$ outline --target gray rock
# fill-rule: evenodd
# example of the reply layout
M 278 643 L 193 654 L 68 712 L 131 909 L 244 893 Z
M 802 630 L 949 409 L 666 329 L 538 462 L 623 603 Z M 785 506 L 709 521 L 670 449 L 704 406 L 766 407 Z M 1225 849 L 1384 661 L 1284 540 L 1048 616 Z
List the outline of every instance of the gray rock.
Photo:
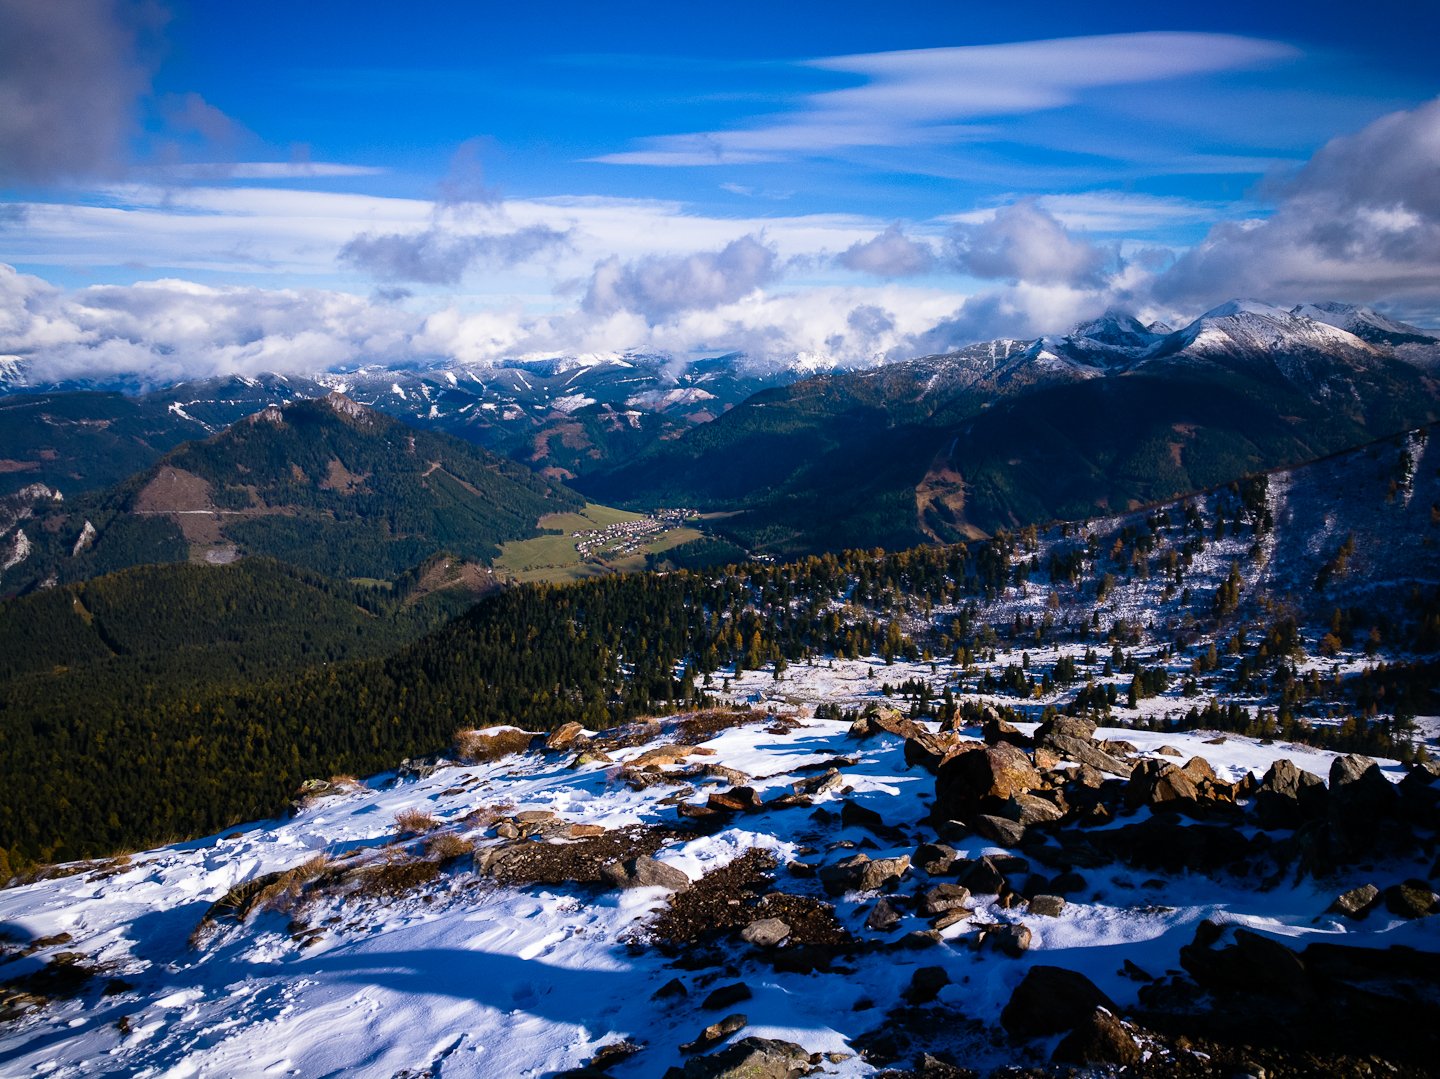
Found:
M 972 825 L 978 834 L 1005 847 L 1017 847 L 1024 840 L 1025 826 L 1007 818 L 985 814 L 977 814 L 971 818 Z
M 956 861 L 959 856 L 957 851 L 949 845 L 936 843 L 925 843 L 917 848 L 914 857 L 914 864 L 931 876 L 944 876 L 952 872 Z
M 963 907 L 947 911 L 935 917 L 931 923 L 931 928 L 938 931 L 944 930 L 969 919 L 974 913 L 973 908 Z
M 612 886 L 624 889 L 644 887 L 659 887 L 674 891 L 688 890 L 692 882 L 684 872 L 648 856 L 641 855 L 627 861 L 611 863 L 601 869 L 601 874 Z
M 1023 924 L 1004 924 L 987 929 L 983 939 L 984 948 L 997 951 L 1016 959 L 1030 948 L 1033 937 L 1031 930 Z
M 1001 1023 L 1007 1031 L 1019 1038 L 1035 1038 L 1071 1030 L 1085 1020 L 1097 1008 L 1115 1009 L 1113 1002 L 1085 975 L 1063 968 L 1038 964 L 1030 969 L 1014 992 L 1001 1014 Z
M 888 899 L 882 897 L 873 907 L 865 922 L 866 927 L 877 932 L 886 933 L 894 929 L 901 922 L 901 916 L 894 908 Z
M 971 898 L 968 888 L 955 884 L 943 883 L 924 891 L 922 898 L 922 912 L 927 916 L 933 917 L 953 910 L 966 908 Z
M 1384 902 L 1387 910 L 1400 917 L 1411 919 L 1423 917 L 1431 913 L 1435 909 L 1436 895 L 1427 883 L 1417 880 L 1408 880 L 1402 883 L 1387 888 L 1384 893 Z
M 730 1035 L 744 1028 L 748 1023 L 748 1016 L 742 1013 L 734 1013 L 707 1027 L 692 1041 L 681 1045 L 682 1052 L 691 1053 L 698 1052 L 712 1047 Z
M 1066 812 L 1051 799 L 1026 793 L 1013 795 L 1005 807 L 1004 815 L 1026 827 L 1053 823 L 1061 820 Z
M 1338 896 L 1329 908 L 1329 912 L 1337 913 L 1356 920 L 1363 918 L 1375 907 L 1381 896 L 1379 888 L 1372 884 L 1366 884 L 1345 892 Z
M 751 922 L 742 930 L 741 937 L 748 943 L 767 948 L 777 945 L 790 935 L 791 927 L 779 918 L 766 918 Z
M 742 982 L 738 982 L 716 988 L 706 997 L 701 1006 L 707 1010 L 718 1010 L 751 998 L 753 994 L 748 985 Z
M 810 1056 L 803 1047 L 791 1042 L 753 1037 L 748 1037 L 712 1055 L 695 1058 L 687 1062 L 683 1070 L 683 1079 L 800 1079 L 810 1068 Z
M 1097 1008 L 1061 1041 L 1054 1052 L 1053 1061 L 1080 1064 L 1115 1064 L 1125 1066 L 1139 1064 L 1142 1058 L 1141 1049 L 1116 1017 L 1105 1008 Z
M 550 734 L 545 743 L 545 748 L 550 751 L 565 751 L 572 747 L 583 737 L 584 729 L 579 722 L 567 722 Z
M 1054 895 L 1042 894 L 1032 897 L 1028 906 L 1029 912 L 1036 915 L 1050 917 L 1057 917 L 1062 913 L 1066 905 L 1066 901 L 1062 897 Z
M 836 895 L 849 891 L 868 891 L 877 889 L 893 878 L 901 877 L 909 869 L 910 859 L 908 855 L 874 860 L 863 854 L 857 854 L 820 869 L 819 876 L 827 892 Z
M 937 965 L 917 968 L 913 975 L 909 986 L 904 993 L 906 1001 L 912 1005 L 918 1005 L 928 1003 L 936 999 L 941 990 L 952 981 L 944 968 Z

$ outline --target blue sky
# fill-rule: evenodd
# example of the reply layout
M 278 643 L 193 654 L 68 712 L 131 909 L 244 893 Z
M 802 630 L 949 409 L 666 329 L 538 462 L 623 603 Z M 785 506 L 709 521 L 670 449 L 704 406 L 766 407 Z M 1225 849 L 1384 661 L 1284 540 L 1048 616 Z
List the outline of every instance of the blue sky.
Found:
M 631 3 L 525 5 L 328 3 L 130 3 L 125 0 L 0 0 L 0 354 L 65 371 L 193 366 L 197 371 L 435 358 L 484 363 L 507 354 L 642 347 L 684 352 L 742 348 L 757 355 L 856 364 L 993 336 L 1053 333 L 1113 305 L 1173 321 L 1241 293 L 1276 302 L 1349 299 L 1430 324 L 1440 321 L 1439 229 L 1437 5 L 1219 4 L 1161 13 L 1141 4 L 737 3 L 712 7 Z

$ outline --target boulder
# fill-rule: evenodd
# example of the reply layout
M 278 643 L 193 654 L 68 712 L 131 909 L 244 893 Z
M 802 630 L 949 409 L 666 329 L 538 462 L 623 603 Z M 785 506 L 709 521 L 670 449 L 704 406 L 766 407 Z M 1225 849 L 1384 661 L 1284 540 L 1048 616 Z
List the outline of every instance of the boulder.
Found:
M 1132 809 L 1148 806 L 1156 810 L 1194 809 L 1198 805 L 1199 792 L 1190 775 L 1174 764 L 1153 759 L 1145 759 L 1135 766 L 1126 789 L 1126 805 Z
M 882 897 L 876 903 L 867 917 L 865 923 L 866 928 L 882 933 L 888 933 L 899 925 L 901 916 L 887 899 Z
M 1284 828 L 1296 828 L 1306 821 L 1320 818 L 1324 814 L 1327 792 L 1323 781 L 1312 774 L 1298 768 L 1289 759 L 1281 759 L 1274 762 L 1263 778 L 1254 795 L 1260 826 L 1267 829 Z
M 845 779 L 837 768 L 832 767 L 818 775 L 795 781 L 791 785 L 792 790 L 798 795 L 807 795 L 816 796 L 840 789 L 845 785 Z
M 997 715 L 992 713 L 983 720 L 981 726 L 982 738 L 987 745 L 996 745 L 1003 742 L 1022 749 L 1032 748 L 1033 740 Z
M 939 817 L 957 817 L 964 819 L 986 807 L 997 809 L 1012 796 L 1039 787 L 1043 781 L 1024 752 L 1006 742 L 951 756 L 940 765 L 937 775 L 934 814 Z
M 972 824 L 978 834 L 1004 847 L 1015 847 L 1020 845 L 1025 835 L 1025 827 L 1021 824 L 1004 817 L 985 814 L 977 814 L 972 819 Z
M 1218 777 L 1209 761 L 1203 757 L 1194 756 L 1181 769 L 1193 781 L 1198 784 L 1203 780 L 1216 781 Z
M 923 727 L 894 708 L 883 708 L 862 716 L 860 721 L 865 725 L 865 735 L 888 733 L 904 739 L 913 738 L 927 733 Z
M 692 882 L 684 872 L 648 856 L 641 855 L 626 861 L 609 863 L 600 870 L 601 876 L 614 887 L 625 889 L 644 887 L 659 887 L 674 891 L 683 891 L 689 888 Z
M 791 933 L 791 927 L 780 918 L 764 918 L 749 923 L 741 932 L 741 938 L 747 942 L 763 948 L 774 947 L 786 939 Z
M 1336 913 L 1352 919 L 1362 919 L 1376 906 L 1381 896 L 1380 890 L 1374 884 L 1366 884 L 1345 892 L 1338 896 L 1328 909 L 1329 913 Z
M 580 723 L 571 721 L 564 724 L 551 733 L 545 741 L 545 750 L 555 752 L 566 751 L 575 745 L 584 735 L 584 728 Z
M 1411 821 L 1433 829 L 1440 825 L 1440 761 L 1427 761 L 1408 772 L 1397 787 L 1401 800 L 1401 812 Z
M 725 791 L 709 794 L 706 806 L 720 812 L 755 812 L 763 809 L 763 801 L 754 788 L 747 786 L 738 786 Z
M 849 800 L 842 802 L 840 817 L 842 826 L 863 828 L 882 838 L 889 839 L 898 838 L 902 833 L 897 829 L 886 824 L 880 813 Z
M 1140 1064 L 1142 1057 L 1141 1049 L 1114 1014 L 1104 1008 L 1097 1008 L 1058 1043 L 1052 1059 L 1057 1062 L 1081 1064 L 1108 1064 L 1126 1066 Z
M 683 1079 L 799 1079 L 810 1070 L 810 1056 L 804 1048 L 792 1042 L 754 1037 L 748 1037 L 711 1055 L 694 1058 L 687 1062 L 681 1073 Z
M 1028 909 L 1031 914 L 1049 917 L 1058 917 L 1063 911 L 1067 902 L 1061 896 L 1047 894 L 1039 894 L 1032 897 L 1029 903 Z
M 1434 911 L 1436 903 L 1435 893 L 1426 882 L 1412 879 L 1385 889 L 1383 899 L 1387 910 L 1402 918 L 1413 919 L 1426 916 Z
M 909 985 L 904 994 L 906 1001 L 913 1006 L 929 1003 L 935 1000 L 939 993 L 951 980 L 944 967 L 936 966 L 927 966 L 916 969 Z
M 1057 729 L 1037 738 L 1037 747 L 1042 747 L 1070 760 L 1097 770 L 1128 778 L 1133 767 L 1100 747 L 1089 737 L 1080 737 Z M 1059 717 L 1063 720 L 1072 717 Z M 1090 721 L 1072 721 L 1086 723 Z
M 1058 715 L 1038 726 L 1034 736 L 1037 745 L 1048 743 L 1052 737 L 1057 736 L 1089 740 L 1093 739 L 1097 726 L 1093 721 L 1081 717 Z
M 1013 1036 L 1026 1039 L 1056 1034 L 1071 1030 L 1085 1021 L 1099 1007 L 1115 1012 L 1115 1005 L 1091 980 L 1081 973 L 1055 966 L 1038 965 L 1031 968 L 1014 991 L 1000 1018 L 1001 1023 Z
M 995 860 L 989 856 L 984 856 L 970 865 L 960 880 L 972 893 L 982 895 L 996 895 L 1009 886 L 1005 875 L 996 864 Z
M 828 893 L 834 895 L 842 894 L 847 891 L 865 891 L 876 890 L 891 880 L 901 877 L 909 868 L 910 858 L 906 855 L 891 858 L 871 860 L 866 854 L 855 854 L 819 870 L 819 878 Z
M 922 731 L 905 740 L 903 749 L 906 765 L 922 767 L 933 774 L 937 773 L 940 765 L 948 754 L 954 750 L 955 744 L 953 737 L 947 738 Z
M 951 873 L 959 856 L 957 851 L 949 845 L 925 843 L 917 847 L 913 860 L 915 865 L 931 876 L 943 876 Z
M 966 908 L 971 898 L 968 888 L 955 884 L 943 883 L 931 888 L 924 892 L 921 898 L 921 910 L 927 916 L 932 917 L 953 910 Z
M 1366 853 L 1375 840 L 1380 822 L 1395 817 L 1400 811 L 1400 795 L 1395 785 L 1388 780 L 1376 762 L 1366 757 L 1351 754 L 1335 758 L 1332 763 L 1328 804 L 1328 816 L 1332 834 L 1342 858 L 1358 857 Z
M 702 1002 L 701 1007 L 707 1010 L 716 1010 L 729 1007 L 742 1001 L 751 999 L 753 994 L 748 985 L 742 982 L 738 982 L 716 988 Z
M 1058 792 L 1046 792 L 1054 797 L 1036 795 L 1022 792 L 1011 796 L 1004 807 L 1003 815 L 1026 827 L 1051 824 L 1058 822 L 1065 816 L 1065 809 L 1053 799 L 1058 796 Z
M 687 1053 L 695 1053 L 712 1047 L 748 1025 L 748 1016 L 742 1013 L 736 1013 L 726 1017 L 707 1027 L 692 1041 L 681 1045 L 681 1051 Z
M 986 949 L 998 951 L 1013 958 L 1018 958 L 1030 947 L 1033 935 L 1031 930 L 1023 924 L 1005 924 L 987 928 L 983 940 Z

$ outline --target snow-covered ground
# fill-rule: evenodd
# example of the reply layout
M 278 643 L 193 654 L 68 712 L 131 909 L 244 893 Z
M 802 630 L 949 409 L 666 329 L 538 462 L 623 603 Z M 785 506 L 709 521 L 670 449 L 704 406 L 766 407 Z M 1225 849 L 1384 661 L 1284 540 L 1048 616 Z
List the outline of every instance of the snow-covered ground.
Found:
M 616 763 L 572 765 L 573 754 L 532 752 L 485 765 L 450 764 L 419 780 L 377 776 L 350 794 L 321 800 L 298 815 L 134 855 L 126 865 L 0 891 L 0 929 L 20 943 L 64 933 L 69 938 L 0 967 L 3 978 L 27 972 L 58 951 L 76 952 L 117 982 L 113 995 L 88 994 L 0 1026 L 0 1074 L 67 1076 L 431 1075 L 541 1076 L 583 1063 L 602 1045 L 628 1038 L 647 1048 L 614 1070 L 617 1076 L 656 1077 L 683 1058 L 679 1047 L 727 1011 L 705 1011 L 699 1003 L 713 987 L 744 979 L 755 995 L 737 1007 L 749 1020 L 740 1034 L 786 1039 L 818 1053 L 854 1054 L 853 1038 L 883 1024 L 884 1002 L 897 1000 L 918 966 L 942 965 L 952 979 L 939 1000 L 992 1022 L 1030 965 L 1045 962 L 1084 971 L 1123 1008 L 1135 1002 L 1137 983 L 1119 975 L 1122 957 L 1158 974 L 1172 967 L 1202 918 L 1221 918 L 1301 940 L 1336 939 L 1440 950 L 1440 917 L 1405 922 L 1380 912 L 1354 924 L 1323 913 L 1336 893 L 1336 882 L 1291 881 L 1262 892 L 1206 876 L 1140 874 L 1118 866 L 1085 872 L 1089 882 L 1057 918 L 1036 917 L 977 895 L 974 920 L 944 930 L 948 943 L 922 951 L 864 952 L 846 960 L 847 973 L 786 974 L 751 960 L 737 940 L 730 970 L 672 968 L 643 930 L 669 897 L 663 889 L 609 890 L 574 885 L 506 887 L 476 873 L 465 858 L 433 880 L 396 898 L 320 899 L 304 911 L 304 932 L 288 922 L 295 913 L 261 912 L 196 949 L 186 942 L 211 904 L 239 883 L 325 854 L 333 859 L 398 857 L 396 814 L 418 809 L 485 846 L 492 817 L 546 809 L 566 821 L 604 826 L 676 824 L 675 795 L 700 804 L 724 780 L 693 777 L 636 791 L 619 780 L 618 768 L 648 746 L 614 752 Z M 842 723 L 804 718 L 786 731 L 757 711 L 753 722 L 718 733 L 693 760 L 743 771 L 767 800 L 808 774 L 796 769 L 844 756 L 844 788 L 816 798 L 836 810 L 842 797 L 878 812 L 908 838 L 895 844 L 799 808 L 740 815 L 715 834 L 674 838 L 656 856 L 695 879 L 758 846 L 778 856 L 777 888 L 822 897 L 817 880 L 786 875 L 790 861 L 828 864 L 864 848 L 874 857 L 913 853 L 936 786 L 930 773 L 905 764 L 900 740 L 885 734 L 857 742 Z M 1165 745 L 1209 760 L 1223 779 L 1261 772 L 1282 756 L 1324 777 L 1333 753 L 1236 737 L 1101 730 L 1151 753 Z M 868 700 L 862 664 L 794 668 L 780 689 L 813 698 Z M 1032 948 L 1018 959 L 960 946 L 974 923 L 1025 921 L 1034 934 Z M 860 938 L 897 938 L 925 923 L 912 915 L 888 935 L 862 928 L 874 895 L 851 894 L 833 901 L 840 921 Z M 875 1069 L 855 1055 L 825 1064 L 826 1075 L 861 1076 Z M 1006 1049 L 975 1045 L 972 1066 L 1004 1063 Z M 974 836 L 955 844 L 969 858 L 1000 849 Z M 657 1002 L 655 992 L 678 976 L 690 995 Z

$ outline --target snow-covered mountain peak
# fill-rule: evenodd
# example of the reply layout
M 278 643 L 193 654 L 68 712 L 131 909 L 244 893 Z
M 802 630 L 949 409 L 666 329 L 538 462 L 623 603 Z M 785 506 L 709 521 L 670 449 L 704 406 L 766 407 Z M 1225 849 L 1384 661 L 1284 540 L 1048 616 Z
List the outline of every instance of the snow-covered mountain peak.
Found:
M 1233 318 L 1243 316 L 1256 316 L 1262 318 L 1284 320 L 1292 317 L 1291 312 L 1279 307 L 1254 300 L 1244 299 L 1232 299 L 1204 313 L 1200 320 L 1209 320 Z
M 1073 339 L 1097 342 L 1104 345 L 1125 348 L 1145 347 L 1153 343 L 1155 335 L 1135 317 L 1127 312 L 1111 309 L 1098 318 L 1081 323 L 1074 328 L 1069 336 Z
M 1376 353 L 1370 344 L 1346 330 L 1278 307 L 1251 300 L 1232 300 L 1208 311 L 1189 325 L 1159 341 L 1149 355 L 1156 358 L 1180 354 L 1267 357 L 1279 353 L 1323 353 L 1339 359 L 1358 360 L 1372 357 Z

